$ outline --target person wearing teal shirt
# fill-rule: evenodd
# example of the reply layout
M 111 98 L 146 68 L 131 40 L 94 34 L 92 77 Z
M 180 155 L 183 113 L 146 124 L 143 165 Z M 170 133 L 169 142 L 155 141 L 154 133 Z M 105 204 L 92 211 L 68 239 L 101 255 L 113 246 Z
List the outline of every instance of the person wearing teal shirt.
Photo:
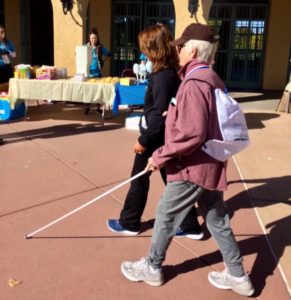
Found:
M 148 59 L 147 60 L 147 56 L 143 53 L 142 52 L 139 58 L 139 60 L 144 62 L 145 63 L 146 63 Z
M 98 78 L 102 77 L 102 69 L 105 61 L 109 59 L 112 55 L 111 52 L 102 45 L 100 40 L 98 31 L 96 27 L 94 27 L 90 30 L 89 35 L 89 41 L 86 45 L 92 47 L 92 59 L 91 63 L 89 67 L 89 77 L 92 78 Z M 98 113 L 102 114 L 103 112 L 100 104 L 97 104 L 97 108 L 96 109 Z M 85 108 L 85 114 L 88 114 L 90 111 L 90 107 Z
M 0 84 L 4 84 L 5 88 L 4 89 L 8 88 L 8 84 L 9 78 L 13 77 L 13 68 L 11 62 L 11 58 L 15 58 L 16 54 L 14 46 L 11 41 L 8 40 L 5 35 L 5 29 L 3 25 L 0 25 Z M 0 145 L 4 145 L 4 140 L 0 136 Z
M 11 58 L 15 58 L 16 56 L 15 48 L 11 41 L 8 40 L 5 35 L 5 30 L 4 26 L 0 25 L 0 83 L 5 83 L 9 81 L 9 78 L 13 77 L 13 68 L 11 62 Z
M 92 61 L 89 68 L 89 77 L 93 78 L 97 78 L 102 76 L 102 72 L 101 72 L 105 61 L 109 59 L 112 55 L 110 51 L 107 49 L 101 44 L 97 28 L 93 27 L 95 28 L 92 28 L 89 34 L 89 42 L 87 45 L 92 47 Z

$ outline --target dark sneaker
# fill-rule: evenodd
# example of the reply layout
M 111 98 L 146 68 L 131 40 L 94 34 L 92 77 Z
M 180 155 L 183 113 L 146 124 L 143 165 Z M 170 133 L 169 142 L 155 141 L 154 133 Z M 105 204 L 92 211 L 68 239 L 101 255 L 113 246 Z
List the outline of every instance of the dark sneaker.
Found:
M 176 235 L 174 236 L 182 238 L 184 237 L 195 240 L 200 240 L 204 237 L 204 233 L 201 231 L 185 231 L 180 228 L 178 228 L 176 232 Z
M 132 262 L 126 261 L 121 264 L 121 271 L 123 274 L 128 280 L 137 282 L 142 281 L 150 285 L 155 286 L 159 286 L 163 284 L 164 282 L 162 271 L 161 269 L 155 269 L 150 265 L 148 261 L 148 257 L 144 257 L 139 260 L 140 261 Z
M 101 107 L 97 107 L 96 109 L 97 113 L 102 114 L 103 114 L 103 111 Z
M 121 226 L 121 225 L 118 220 L 114 219 L 110 219 L 107 221 L 107 225 L 110 230 L 114 232 L 129 235 L 135 235 L 139 234 L 139 231 L 133 231 L 127 230 Z
M 247 274 L 244 276 L 240 278 L 232 276 L 228 272 L 226 268 L 225 270 L 221 272 L 217 272 L 213 271 L 208 274 L 208 281 L 214 286 L 221 289 L 231 289 L 238 294 L 245 296 L 252 296 L 254 293 L 254 288 L 248 275 Z

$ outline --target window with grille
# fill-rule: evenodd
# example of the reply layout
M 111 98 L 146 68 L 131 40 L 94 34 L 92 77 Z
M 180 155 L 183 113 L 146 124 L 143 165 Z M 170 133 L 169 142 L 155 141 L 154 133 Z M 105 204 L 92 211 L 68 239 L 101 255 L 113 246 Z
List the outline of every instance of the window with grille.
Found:
M 113 58 L 112 63 L 112 74 L 115 76 L 120 76 L 123 70 L 127 68 L 131 69 L 134 63 L 139 62 L 140 51 L 139 50 L 137 37 L 139 32 L 144 28 L 150 25 L 155 24 L 158 22 L 166 24 L 173 33 L 175 29 L 175 17 L 173 0 L 155 1 L 135 0 L 131 1 L 117 0 L 113 0 L 112 5 L 112 18 L 113 22 L 112 45 Z
M 225 1 L 221 1 L 214 0 L 210 13 L 209 19 L 209 23 L 220 36 L 219 48 L 216 56 L 214 68 L 226 83 L 228 87 L 241 88 L 261 88 L 262 80 L 263 63 L 264 55 L 264 48 L 266 33 L 266 25 L 268 5 L 266 1 L 255 1 L 257 2 L 231 0 Z

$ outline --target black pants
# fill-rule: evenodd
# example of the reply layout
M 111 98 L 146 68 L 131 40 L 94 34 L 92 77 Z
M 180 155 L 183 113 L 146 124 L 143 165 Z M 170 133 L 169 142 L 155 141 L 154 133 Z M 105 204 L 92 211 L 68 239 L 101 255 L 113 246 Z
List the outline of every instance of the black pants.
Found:
M 119 222 L 125 229 L 133 231 L 139 231 L 140 229 L 141 218 L 146 205 L 150 184 L 150 177 L 152 172 L 147 172 L 147 173 L 133 181 L 132 181 L 124 203 L 123 209 L 121 210 Z M 152 153 L 160 146 L 158 145 L 152 147 L 146 148 L 146 151 L 142 154 L 136 154 L 132 170 L 131 177 L 139 173 L 144 170 L 148 162 L 148 158 L 152 156 Z M 194 205 L 191 210 L 186 217 L 180 227 L 184 230 L 196 230 L 200 231 L 201 229 L 197 219 L 197 215 L 196 210 Z M 161 177 L 166 185 L 166 175 L 165 168 L 160 169 Z
M 5 83 L 10 81 L 8 80 L 14 76 L 13 71 L 12 65 L 11 64 L 8 64 L 0 66 L 0 83 Z

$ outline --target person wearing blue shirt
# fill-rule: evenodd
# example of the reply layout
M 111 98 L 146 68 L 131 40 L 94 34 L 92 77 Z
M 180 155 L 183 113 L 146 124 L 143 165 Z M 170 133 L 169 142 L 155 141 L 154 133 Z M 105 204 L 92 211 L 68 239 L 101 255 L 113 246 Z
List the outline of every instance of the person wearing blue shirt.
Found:
M 3 25 L 0 25 L 0 83 L 5 83 L 9 81 L 9 78 L 13 77 L 13 68 L 11 62 L 11 58 L 15 58 L 16 56 L 15 48 L 11 41 L 8 40 L 5 36 L 5 29 Z
M 94 27 L 90 30 L 89 35 L 89 41 L 86 46 L 92 46 L 92 59 L 91 63 L 89 67 L 89 77 L 92 78 L 98 78 L 102 77 L 102 69 L 105 61 L 109 59 L 112 55 L 111 52 L 102 45 L 100 40 L 98 31 L 96 27 Z M 103 113 L 100 104 L 97 104 L 97 112 L 101 114 Z M 85 114 L 88 114 L 90 111 L 90 107 L 85 108 Z
M 7 83 L 9 80 L 9 78 L 13 77 L 13 68 L 11 62 L 11 58 L 15 58 L 16 56 L 15 48 L 13 44 L 5 37 L 5 29 L 3 25 L 0 25 L 0 84 Z M 4 145 L 4 141 L 3 138 L 0 138 L 0 145 Z M 5 88 L 6 90 L 6 86 L 5 84 Z M 7 87 L 8 89 L 8 84 Z
M 95 28 L 92 28 L 89 34 L 89 42 L 87 45 L 92 47 L 92 61 L 90 65 L 90 75 L 88 75 L 92 78 L 97 78 L 102 76 L 101 72 L 105 61 L 111 57 L 112 56 L 111 52 L 107 49 L 101 44 L 97 28 L 93 27 Z
M 146 63 L 148 59 L 147 60 L 147 56 L 143 53 L 142 52 L 139 58 L 139 60 L 145 62 Z

